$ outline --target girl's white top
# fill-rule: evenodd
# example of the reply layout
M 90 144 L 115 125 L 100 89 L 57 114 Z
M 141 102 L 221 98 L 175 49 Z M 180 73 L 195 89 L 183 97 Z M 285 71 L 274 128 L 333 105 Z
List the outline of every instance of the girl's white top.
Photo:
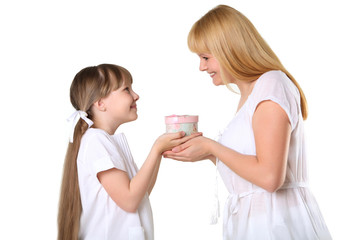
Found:
M 153 229 L 153 217 L 148 195 L 146 195 L 135 213 L 129 213 L 120 208 L 111 198 L 100 183 L 97 177 L 99 172 L 115 168 L 126 172 L 131 180 L 136 174 L 138 169 L 132 157 L 126 138 L 124 134 L 109 135 L 105 131 L 98 129 L 91 128 L 87 130 L 82 138 L 77 161 L 80 191 L 81 195 L 82 209 L 79 238 L 86 240 L 105 240 L 122 239 L 151 240 L 154 238 Z
M 229 240 L 240 239 L 244 240 L 265 239 L 287 240 L 292 239 L 304 240 L 323 239 L 332 239 L 316 202 L 308 187 L 307 161 L 304 137 L 303 121 L 301 113 L 299 91 L 287 76 L 282 71 L 269 71 L 259 78 L 247 100 L 227 126 L 219 138 L 220 143 L 240 153 L 248 155 L 256 155 L 256 149 L 252 124 L 252 118 L 255 110 L 259 103 L 266 100 L 270 100 L 280 105 L 288 116 L 292 129 L 286 171 L 285 183 L 278 191 L 271 193 L 242 178 L 230 169 L 221 161 L 217 160 L 217 168 L 230 194 L 225 204 L 223 222 L 223 238 Z

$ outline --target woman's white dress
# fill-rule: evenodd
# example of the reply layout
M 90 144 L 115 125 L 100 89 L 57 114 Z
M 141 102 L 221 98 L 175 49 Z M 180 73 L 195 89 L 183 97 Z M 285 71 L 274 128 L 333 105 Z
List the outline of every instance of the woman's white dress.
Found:
M 266 100 L 274 101 L 282 107 L 287 114 L 290 121 L 292 130 L 287 163 L 285 183 L 277 192 L 271 193 L 243 179 L 226 166 L 221 160 L 217 160 L 217 168 L 229 192 L 229 196 L 225 204 L 223 220 L 223 239 L 237 239 L 248 240 L 261 239 L 287 240 L 294 239 L 304 240 L 321 239 L 332 239 L 316 202 L 308 187 L 307 161 L 304 136 L 303 122 L 300 105 L 300 96 L 297 88 L 282 71 L 269 71 L 261 76 L 256 82 L 252 91 L 245 103 L 230 122 L 220 136 L 219 143 L 224 145 L 243 154 L 256 155 L 256 149 L 252 127 L 252 120 L 253 114 L 258 104 Z

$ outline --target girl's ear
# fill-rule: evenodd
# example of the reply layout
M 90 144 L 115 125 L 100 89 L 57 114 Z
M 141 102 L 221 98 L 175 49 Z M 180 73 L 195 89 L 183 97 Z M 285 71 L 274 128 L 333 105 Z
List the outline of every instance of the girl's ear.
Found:
M 105 104 L 103 100 L 104 99 L 100 99 L 93 104 L 93 105 L 98 111 L 105 112 L 106 110 Z

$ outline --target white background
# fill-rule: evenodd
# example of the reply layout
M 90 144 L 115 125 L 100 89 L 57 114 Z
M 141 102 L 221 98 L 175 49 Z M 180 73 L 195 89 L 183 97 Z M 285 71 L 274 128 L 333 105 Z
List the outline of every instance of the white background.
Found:
M 199 128 L 206 136 L 213 138 L 222 129 L 235 113 L 239 97 L 224 87 L 214 87 L 208 74 L 198 71 L 198 57 L 187 49 L 186 38 L 192 24 L 210 9 L 221 3 L 227 4 L 241 11 L 250 19 L 284 64 L 300 83 L 308 99 L 310 114 L 306 123 L 309 163 L 310 185 L 334 239 L 359 239 L 359 182 L 359 137 L 360 133 L 359 98 L 359 18 L 357 1 L 318 1 L 314 0 L 294 1 L 241 0 L 233 1 L 198 0 L 168 1 L 164 0 L 88 1 L 14 1 L 0 2 L 0 74 L 1 117 L 0 218 L 1 222 L 0 239 L 55 239 L 58 198 L 64 157 L 68 138 L 68 127 L 66 119 L 73 111 L 69 98 L 69 87 L 74 76 L 81 68 L 102 63 L 114 63 L 124 66 L 132 73 L 134 80 L 133 88 L 140 96 L 138 103 L 138 120 L 121 126 L 119 130 L 126 134 L 136 162 L 141 166 L 155 139 L 165 131 L 164 116 L 172 114 L 196 114 L 200 116 Z M 154 215 L 156 240 L 179 239 L 221 239 L 222 223 L 214 226 L 207 224 L 211 209 L 215 176 L 215 169 L 209 161 L 194 163 L 183 163 L 164 158 L 151 200 Z M 226 192 L 219 177 L 221 212 L 226 198 Z

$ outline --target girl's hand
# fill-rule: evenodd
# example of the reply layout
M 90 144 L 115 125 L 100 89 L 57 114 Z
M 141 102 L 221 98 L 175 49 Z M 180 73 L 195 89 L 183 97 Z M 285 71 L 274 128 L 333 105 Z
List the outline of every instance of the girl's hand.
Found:
M 153 146 L 155 149 L 159 154 L 163 154 L 163 152 L 173 149 L 173 148 L 182 144 L 192 139 L 202 135 L 201 131 L 188 136 L 185 136 L 185 132 L 181 131 L 182 132 L 170 133 L 166 133 L 160 136 L 155 142 Z
M 163 156 L 166 158 L 171 158 L 175 160 L 187 162 L 193 162 L 201 160 L 208 159 L 212 160 L 213 162 L 215 161 L 215 157 L 211 154 L 210 150 L 210 146 L 214 141 L 202 136 L 201 136 L 194 138 L 180 145 L 173 148 L 172 151 L 168 151 L 164 152 Z

